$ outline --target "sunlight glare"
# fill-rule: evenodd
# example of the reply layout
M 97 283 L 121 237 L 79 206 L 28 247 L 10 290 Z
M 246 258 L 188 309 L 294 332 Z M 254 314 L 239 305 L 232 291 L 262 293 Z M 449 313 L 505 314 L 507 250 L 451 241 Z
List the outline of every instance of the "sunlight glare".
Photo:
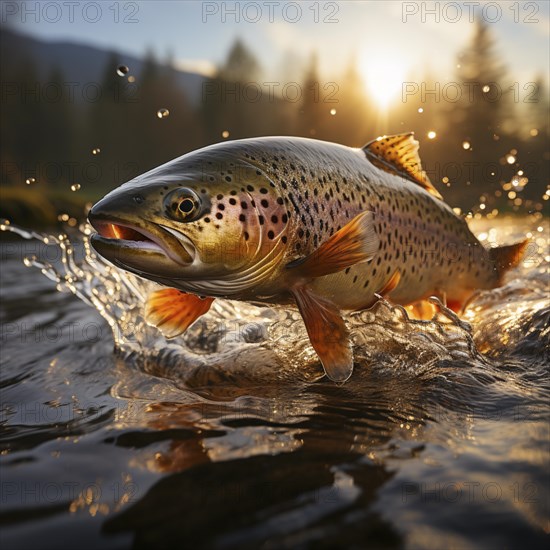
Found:
M 406 67 L 403 58 L 399 54 L 388 52 L 382 58 L 379 51 L 374 57 L 370 51 L 369 55 L 365 55 L 361 61 L 360 66 L 360 72 L 366 88 L 368 92 L 380 106 L 385 109 L 389 106 L 390 102 L 398 98 L 402 90 L 403 83 L 406 75 Z

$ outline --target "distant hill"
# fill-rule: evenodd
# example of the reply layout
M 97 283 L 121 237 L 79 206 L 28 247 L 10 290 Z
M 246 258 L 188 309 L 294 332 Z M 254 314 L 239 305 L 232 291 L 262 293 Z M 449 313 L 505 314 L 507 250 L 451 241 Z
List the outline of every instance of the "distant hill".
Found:
M 91 82 L 101 82 L 108 61 L 112 52 L 104 49 L 72 42 L 52 42 L 39 40 L 3 27 L 0 30 L 0 64 L 3 71 L 18 65 L 24 66 L 25 61 L 30 59 L 34 62 L 38 74 L 41 81 L 47 81 L 54 67 L 60 69 L 66 82 L 75 82 L 81 85 Z M 200 103 L 202 85 L 205 80 L 204 76 L 197 73 L 176 70 L 176 82 L 183 90 L 190 103 L 196 106 Z M 138 78 L 144 64 L 143 60 L 137 57 L 117 52 L 119 56 L 119 63 L 128 66 L 131 74 Z M 75 100 L 78 100 L 79 94 L 75 94 Z

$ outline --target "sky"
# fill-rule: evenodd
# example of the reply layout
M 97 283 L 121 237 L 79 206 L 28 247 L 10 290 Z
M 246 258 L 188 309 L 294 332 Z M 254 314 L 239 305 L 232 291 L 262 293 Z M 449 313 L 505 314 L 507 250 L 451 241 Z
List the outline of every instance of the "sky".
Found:
M 366 81 L 370 75 L 389 82 L 418 78 L 428 69 L 444 81 L 453 81 L 457 54 L 472 34 L 474 13 L 487 21 L 497 41 L 497 51 L 507 67 L 511 84 L 518 81 L 521 87 L 537 74 L 547 75 L 550 64 L 550 4 L 549 0 L 535 1 L 421 2 L 389 0 L 336 2 L 332 1 L 254 1 L 233 2 L 153 1 L 133 2 L 108 0 L 100 2 L 51 1 L 47 2 L 6 0 L 1 3 L 1 22 L 24 33 L 49 41 L 66 40 L 98 46 L 141 56 L 151 47 L 161 59 L 171 51 L 179 67 L 207 73 L 223 61 L 232 42 L 239 36 L 259 59 L 264 78 L 293 80 L 300 75 L 312 52 L 318 52 L 321 76 L 341 74 L 353 58 Z

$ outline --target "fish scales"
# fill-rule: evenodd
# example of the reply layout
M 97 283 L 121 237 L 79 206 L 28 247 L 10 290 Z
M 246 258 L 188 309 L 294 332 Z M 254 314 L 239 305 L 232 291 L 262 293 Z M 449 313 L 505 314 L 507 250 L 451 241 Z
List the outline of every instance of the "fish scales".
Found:
M 347 329 L 339 311 L 365 309 L 382 296 L 398 304 L 417 304 L 435 293 L 457 311 L 475 290 L 498 286 L 505 271 L 519 262 L 526 242 L 486 251 L 464 222 L 443 200 L 424 173 L 417 153 L 418 145 L 411 133 L 380 138 L 359 149 L 304 138 L 276 137 L 249 139 L 221 143 L 193 152 L 165 164 L 119 187 L 92 208 L 89 219 L 98 232 L 91 240 L 95 249 L 116 265 L 169 288 L 152 293 L 144 310 L 147 320 L 169 336 L 180 334 L 220 297 L 267 304 L 296 304 L 303 318 L 311 341 L 329 378 L 340 382 L 352 375 L 353 359 Z
M 463 219 L 459 218 L 443 201 L 436 201 L 424 189 L 404 178 L 381 171 L 369 162 L 361 150 L 320 142 L 314 151 L 308 148 L 308 139 L 302 148 L 295 145 L 295 140 L 273 140 L 265 146 L 243 143 L 242 156 L 263 171 L 275 186 L 272 195 L 282 197 L 288 222 L 288 251 L 284 259 L 290 261 L 300 256 L 310 254 L 325 240 L 366 209 L 373 211 L 376 231 L 380 239 L 380 253 L 375 261 L 350 267 L 341 272 L 320 278 L 313 283 L 314 287 L 337 302 L 344 309 L 361 309 L 373 304 L 376 294 L 398 268 L 401 274 L 401 281 L 392 294 L 393 302 L 405 304 L 424 298 L 437 290 L 452 295 L 458 278 L 473 289 L 494 285 L 496 272 L 483 255 L 483 250 Z M 266 233 L 277 228 L 270 225 L 270 216 L 266 216 Z

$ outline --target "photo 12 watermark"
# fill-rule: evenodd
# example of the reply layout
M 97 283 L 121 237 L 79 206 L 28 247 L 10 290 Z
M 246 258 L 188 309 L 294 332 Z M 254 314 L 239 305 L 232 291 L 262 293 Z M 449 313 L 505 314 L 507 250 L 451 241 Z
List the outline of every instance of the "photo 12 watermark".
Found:
M 25 23 L 39 23 L 54 24 L 62 22 L 95 24 L 113 22 L 111 23 L 135 24 L 140 22 L 139 16 L 140 8 L 139 2 L 114 2 L 110 1 L 102 2 L 86 2 L 65 0 L 63 1 L 24 1 L 20 2 L 8 1 L 0 2 L 0 20 L 2 24 Z
M 339 23 L 338 15 L 340 8 L 338 2 L 331 1 L 323 2 L 285 2 L 271 1 L 267 2 L 239 1 L 230 2 L 207 1 L 202 3 L 202 23 L 209 23 L 215 22 L 222 23 L 247 23 L 251 24 L 264 23 L 274 23 L 278 21 L 295 24 L 309 22 L 331 24 Z
M 257 82 L 238 82 L 216 81 L 204 81 L 202 88 L 202 101 L 205 102 L 212 98 L 223 104 L 228 103 L 257 103 L 261 101 L 272 103 L 280 99 L 292 103 L 297 103 L 307 97 L 314 103 L 338 103 L 339 85 L 335 82 L 312 82 L 306 85 L 294 81 L 286 82 L 273 81 Z
M 492 1 L 440 2 L 425 2 L 403 1 L 401 7 L 401 19 L 403 23 L 456 23 L 463 22 L 474 23 L 478 17 L 487 23 L 492 24 L 502 21 L 505 17 L 517 23 L 535 24 L 540 22 L 538 17 L 539 7 L 536 2 L 496 2 Z

